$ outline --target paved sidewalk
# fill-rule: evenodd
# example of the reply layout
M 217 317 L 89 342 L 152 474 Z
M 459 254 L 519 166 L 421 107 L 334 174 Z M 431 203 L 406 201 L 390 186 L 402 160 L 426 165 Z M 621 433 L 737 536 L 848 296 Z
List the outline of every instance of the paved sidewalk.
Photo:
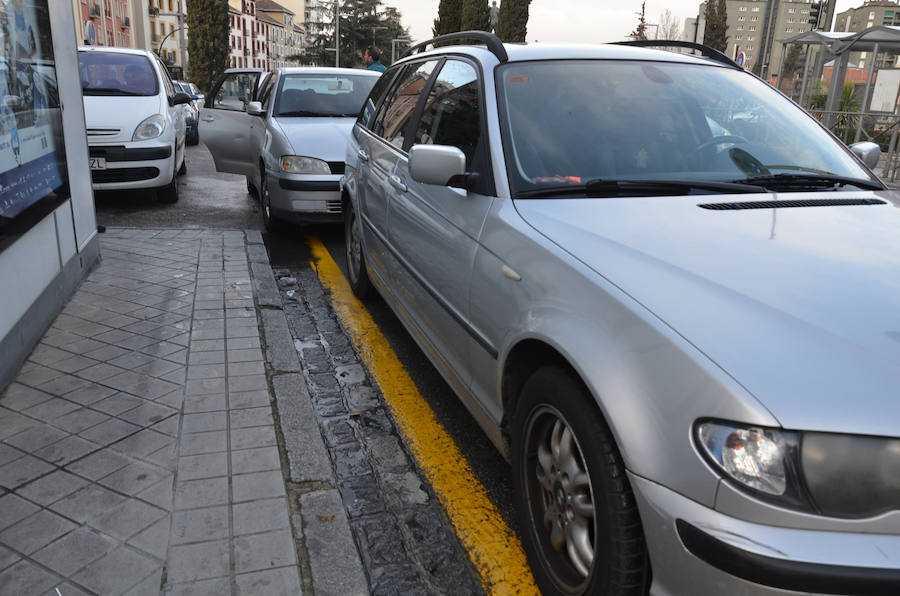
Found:
M 112 229 L 101 237 L 102 261 L 75 294 L 0 400 L 0 593 L 5 594 L 118 594 L 293 594 L 319 592 L 316 571 L 323 561 L 305 550 L 305 542 L 331 533 L 310 526 L 335 519 L 335 534 L 349 534 L 339 499 L 329 499 L 333 491 L 309 492 L 289 502 L 274 423 L 270 385 L 272 350 L 261 331 L 281 304 L 266 305 L 259 288 L 275 288 L 258 232 Z M 366 591 L 357 553 L 344 551 L 335 569 L 343 569 L 344 594 Z M 314 503 L 317 516 L 301 523 L 300 501 Z

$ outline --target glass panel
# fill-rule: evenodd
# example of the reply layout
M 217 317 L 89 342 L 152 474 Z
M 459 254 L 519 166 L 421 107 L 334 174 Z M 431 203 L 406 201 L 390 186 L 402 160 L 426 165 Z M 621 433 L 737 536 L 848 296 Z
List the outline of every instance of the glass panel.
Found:
M 433 60 L 423 63 L 414 70 L 409 71 L 397 85 L 384 111 L 382 119 L 378 125 L 376 133 L 381 135 L 390 143 L 399 149 L 403 149 L 406 132 L 406 127 L 418 101 L 419 97 L 438 62 Z
M 365 99 L 378 78 L 369 76 L 310 74 L 290 74 L 283 77 L 279 94 L 276 98 L 276 116 L 285 116 L 326 117 L 331 116 L 357 117 Z
M 227 75 L 217 92 L 213 104 L 213 108 L 237 111 L 245 111 L 247 105 L 252 97 L 252 92 L 255 85 L 258 73 L 235 73 Z
M 470 166 L 480 135 L 480 96 L 477 71 L 472 65 L 458 60 L 448 60 L 442 68 L 431 90 L 415 135 L 414 143 L 425 144 L 450 145 L 460 148 L 465 154 Z
M 148 57 L 138 55 L 97 51 L 79 52 L 79 63 L 82 86 L 84 95 L 121 95 L 150 96 L 158 94 L 158 81 Z
M 0 110 L 0 236 L 19 234 L 37 220 L 23 224 L 19 216 L 39 202 L 45 205 L 41 217 L 69 196 L 61 115 L 47 1 L 0 2 Z M 1 237 L 0 245 L 6 244 Z
M 387 91 L 395 71 L 390 74 L 383 75 L 378 79 L 364 104 L 364 108 L 360 116 L 360 124 L 368 129 L 373 121 L 377 107 L 381 102 Z

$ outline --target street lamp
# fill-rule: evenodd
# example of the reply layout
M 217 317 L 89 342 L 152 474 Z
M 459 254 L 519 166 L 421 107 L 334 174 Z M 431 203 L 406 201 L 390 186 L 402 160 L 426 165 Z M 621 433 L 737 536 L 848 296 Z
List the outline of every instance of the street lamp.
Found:
M 408 44 L 411 40 L 408 38 L 396 38 L 391 40 L 391 65 L 396 61 L 396 44 L 403 42 Z
M 376 44 L 376 31 L 379 30 L 385 30 L 389 28 L 385 26 L 373 26 L 372 28 L 373 40 L 372 45 L 375 46 Z
M 162 59 L 161 51 L 166 40 L 170 37 L 175 33 L 183 30 L 188 28 L 185 26 L 181 26 L 171 31 L 166 35 L 162 39 L 159 43 L 159 47 L 157 49 L 157 55 Z M 182 69 L 184 68 L 184 64 L 182 64 Z

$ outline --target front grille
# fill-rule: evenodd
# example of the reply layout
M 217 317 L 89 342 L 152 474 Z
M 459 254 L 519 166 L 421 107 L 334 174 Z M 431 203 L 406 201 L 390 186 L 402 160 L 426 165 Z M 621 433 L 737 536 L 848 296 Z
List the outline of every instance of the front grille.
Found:
M 886 204 L 886 202 L 878 199 L 813 199 L 809 200 L 784 200 L 762 201 L 736 202 L 722 203 L 700 204 L 698 206 L 705 209 L 716 210 L 735 210 L 758 209 L 785 208 L 810 207 L 847 206 L 880 205 Z
M 327 162 L 330 168 L 331 174 L 336 174 L 340 175 L 344 174 L 345 170 L 345 162 Z
M 328 200 L 326 203 L 326 211 L 329 213 L 342 213 L 342 206 L 340 198 L 335 200 Z
M 116 136 L 121 132 L 120 129 L 108 129 L 94 128 L 90 128 L 86 130 L 88 136 Z
M 160 175 L 159 169 L 154 167 L 144 167 L 140 168 L 120 168 L 92 171 L 92 183 L 98 183 L 128 182 L 152 179 Z

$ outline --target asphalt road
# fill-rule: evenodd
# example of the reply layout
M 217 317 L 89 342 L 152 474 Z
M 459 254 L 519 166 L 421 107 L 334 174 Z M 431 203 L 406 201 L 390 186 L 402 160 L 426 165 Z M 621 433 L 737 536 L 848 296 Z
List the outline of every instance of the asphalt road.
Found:
M 216 173 L 211 156 L 205 146 L 201 144 L 187 148 L 187 174 L 179 179 L 181 197 L 178 203 L 172 205 L 158 204 L 154 192 L 140 191 L 95 193 L 98 223 L 109 227 L 172 228 L 263 229 L 257 201 L 247 191 L 243 176 Z M 518 529 L 513 513 L 510 468 L 462 404 L 456 397 L 384 301 L 377 297 L 367 303 L 367 308 L 441 423 L 451 435 L 490 497 L 513 529 Z M 307 235 L 320 238 L 342 270 L 346 271 L 342 224 L 288 227 L 277 234 L 263 234 L 273 269 L 283 268 L 296 272 L 309 267 L 310 254 L 306 242 Z

